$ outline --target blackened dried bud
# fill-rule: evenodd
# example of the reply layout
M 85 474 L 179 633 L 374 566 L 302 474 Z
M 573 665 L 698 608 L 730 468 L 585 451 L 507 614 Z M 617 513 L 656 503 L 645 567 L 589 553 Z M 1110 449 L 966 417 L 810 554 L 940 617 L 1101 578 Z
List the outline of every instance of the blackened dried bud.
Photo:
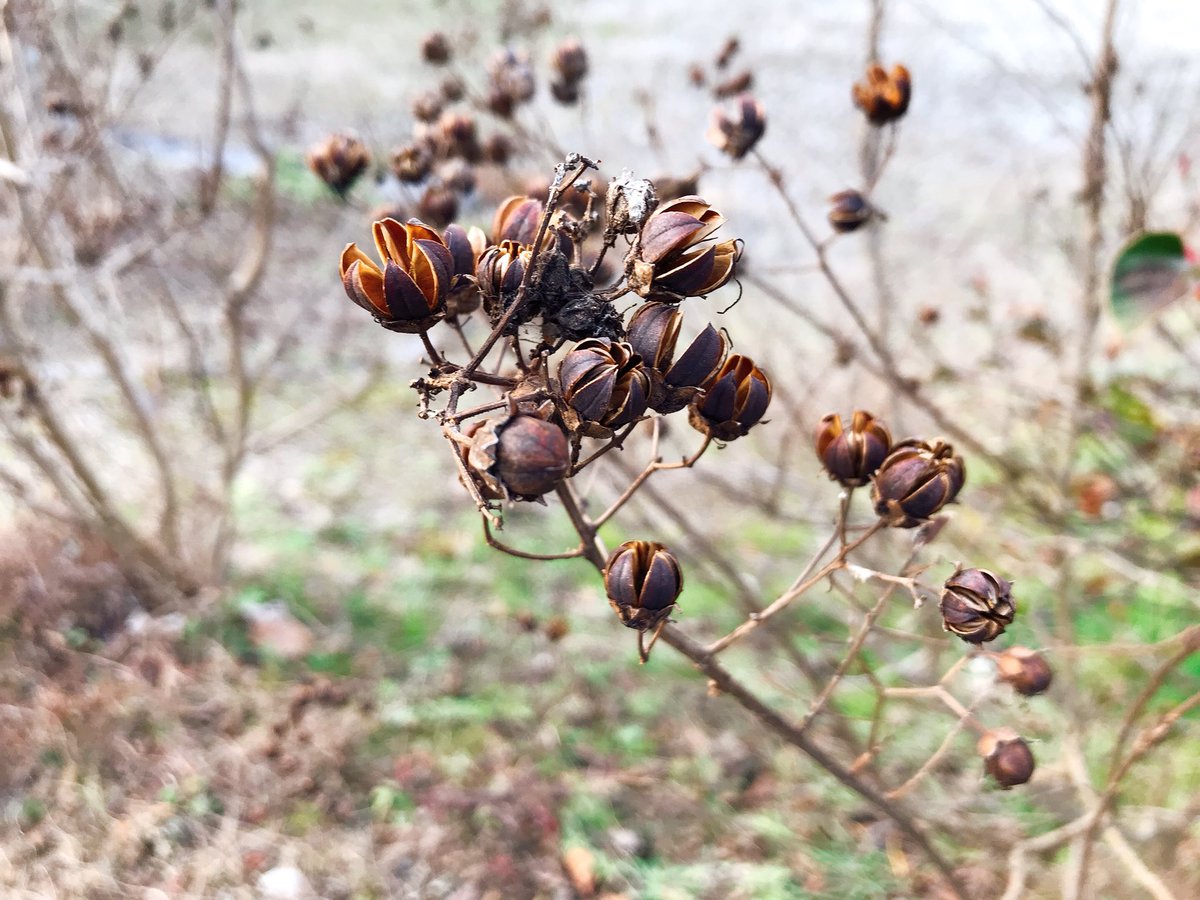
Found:
M 1024 696 L 1035 696 L 1047 690 L 1053 679 L 1053 671 L 1043 656 L 1038 652 L 1026 647 L 1015 646 L 995 656 L 999 679 L 1011 685 L 1016 691 Z
M 965 466 L 961 457 L 955 455 L 952 446 L 939 440 L 930 443 L 910 438 L 896 445 L 881 465 L 873 481 L 872 496 L 876 513 L 886 518 L 888 526 L 905 528 L 915 527 L 932 516 L 945 505 L 953 501 L 965 483 Z
M 891 447 L 891 436 L 886 427 L 869 412 L 858 410 L 853 413 L 849 431 L 844 428 L 840 415 L 834 413 L 825 416 L 818 425 L 815 435 L 815 447 L 817 455 L 830 478 L 837 481 L 846 488 L 866 485 L 888 455 Z
M 617 548 L 607 560 L 604 575 L 606 593 L 611 605 L 626 626 L 643 631 L 659 627 L 668 619 L 683 588 L 682 570 L 674 554 L 660 543 L 647 541 L 629 541 Z
M 585 77 L 588 71 L 588 57 L 585 49 L 577 37 L 568 37 L 557 46 L 551 59 L 551 66 L 560 81 L 569 84 L 577 83 Z
M 497 132 L 485 139 L 482 145 L 482 156 L 485 161 L 494 165 L 503 167 L 509 162 L 514 150 L 512 140 L 505 134 Z
M 501 202 L 494 215 L 491 235 L 494 243 L 512 241 L 522 244 L 532 244 L 537 235 L 538 228 L 544 209 L 544 204 L 540 200 L 522 196 L 512 196 Z
M 488 89 L 485 99 L 485 106 L 491 113 L 501 119 L 511 119 L 515 110 L 516 105 L 513 96 L 498 86 L 493 85 Z
M 851 189 L 839 192 L 830 197 L 831 206 L 827 218 L 834 230 L 840 233 L 851 233 L 871 220 L 875 212 L 872 206 L 860 192 Z
M 344 195 L 370 164 L 371 155 L 363 141 L 355 134 L 347 131 L 332 134 L 308 150 L 306 160 L 308 167 L 340 196 Z
M 438 92 L 426 91 L 418 95 L 413 101 L 411 108 L 414 118 L 421 122 L 432 123 L 436 121 L 443 111 L 443 98 Z
M 676 306 L 652 301 L 639 308 L 630 321 L 627 331 L 627 340 L 649 369 L 652 383 L 650 408 L 666 415 L 688 406 L 704 386 L 712 381 L 723 363 L 727 350 L 726 338 L 709 324 L 675 361 L 674 356 L 683 316 Z
M 639 252 L 629 279 L 630 286 L 641 296 L 670 301 L 676 301 L 691 296 L 703 296 L 726 284 L 731 278 L 738 253 L 736 240 L 714 243 L 709 237 L 726 221 L 721 214 L 699 196 L 685 196 L 661 206 L 650 216 L 642 230 Z
M 442 317 L 446 295 L 452 279 L 453 259 L 441 236 L 437 232 L 415 219 L 404 225 L 391 218 L 373 223 L 373 236 L 382 265 L 376 264 L 352 242 L 342 251 L 340 270 L 344 288 L 351 300 L 374 315 L 377 321 L 391 330 L 413 334 L 428 329 Z
M 421 41 L 421 54 L 425 62 L 434 65 L 441 65 L 446 63 L 450 60 L 452 53 L 451 45 L 445 34 L 439 31 L 435 31 L 426 35 Z
M 559 380 L 562 399 L 584 420 L 608 429 L 616 429 L 630 424 L 645 414 L 650 398 L 650 378 L 642 360 L 628 343 L 611 341 L 605 338 L 593 338 L 582 341 L 564 357 L 559 369 Z
M 423 181 L 430 173 L 433 162 L 433 153 L 428 144 L 418 141 L 398 147 L 392 153 L 390 161 L 390 169 L 401 183 L 411 184 Z
M 531 415 L 517 415 L 486 421 L 472 436 L 466 459 L 485 496 L 525 500 L 535 499 L 553 490 L 566 477 L 571 465 L 570 447 L 565 431 L 558 425 Z
M 437 122 L 437 141 L 445 156 L 462 158 L 469 162 L 477 162 L 481 157 L 481 149 L 479 144 L 475 119 L 467 114 L 446 111 Z
M 462 158 L 455 158 L 446 161 L 437 167 L 436 174 L 438 179 L 444 187 L 461 196 L 469 194 L 475 190 L 477 180 L 474 168 Z
M 705 385 L 705 392 L 689 407 L 689 422 L 698 431 L 720 441 L 731 441 L 748 433 L 751 427 L 758 423 L 767 410 L 772 394 L 772 386 L 765 373 L 748 357 L 736 354 L 728 357 L 709 384 Z
M 418 202 L 418 211 L 422 218 L 429 221 L 438 227 L 444 227 L 451 223 L 457 216 L 459 203 L 457 195 L 446 186 L 438 184 L 431 184 L 423 193 Z
M 1016 732 L 1009 728 L 999 728 L 985 734 L 978 740 L 977 749 L 984 762 L 985 772 L 989 775 L 1005 790 L 1029 782 L 1035 768 L 1035 759 L 1028 745 Z
M 493 322 L 497 322 L 514 300 L 527 268 L 532 262 L 532 253 L 530 248 L 511 241 L 504 241 L 486 249 L 479 257 L 476 269 L 476 280 L 481 292 L 485 310 Z
M 945 630 L 955 634 L 965 641 L 977 644 L 990 641 L 999 636 L 1013 621 L 1015 614 L 1015 604 L 1011 595 L 1011 583 L 987 570 L 971 568 L 958 570 L 945 582 L 939 605 Z
M 634 234 L 641 230 L 649 216 L 654 212 L 659 203 L 654 183 L 648 180 L 636 178 L 626 169 L 621 175 L 612 179 L 605 194 L 606 234 Z
M 854 102 L 865 114 L 871 124 L 878 126 L 893 122 L 901 118 L 907 110 L 911 99 L 911 75 L 905 66 L 897 63 L 889 72 L 877 63 L 871 63 L 867 70 L 865 81 L 853 85 L 852 95 Z
M 725 99 L 743 93 L 753 88 L 754 78 L 752 71 L 744 70 L 731 76 L 718 84 L 714 85 L 713 92 L 716 98 Z
M 735 161 L 742 158 L 759 142 L 766 130 L 765 112 L 761 104 L 749 94 L 743 94 L 735 100 L 731 111 L 720 105 L 712 110 L 707 136 L 708 141 Z
M 489 76 L 493 87 L 510 97 L 513 103 L 518 105 L 529 101 L 534 95 L 536 88 L 535 76 L 527 53 L 504 49 L 497 52 L 489 64 Z
M 581 95 L 580 83 L 576 82 L 568 82 L 555 80 L 550 83 L 551 93 L 554 99 L 559 103 L 565 106 L 571 106 L 578 102 Z

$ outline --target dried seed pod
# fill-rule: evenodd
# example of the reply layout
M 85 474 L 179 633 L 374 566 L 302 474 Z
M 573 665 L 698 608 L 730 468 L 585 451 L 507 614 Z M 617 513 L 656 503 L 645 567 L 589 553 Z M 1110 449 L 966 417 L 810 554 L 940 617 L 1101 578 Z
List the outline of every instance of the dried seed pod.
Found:
M 967 569 L 960 568 L 945 582 L 939 605 L 943 620 L 944 630 L 954 633 L 965 641 L 978 644 L 992 640 L 1004 632 L 1005 628 L 1012 623 L 1015 615 L 1015 604 L 1011 595 L 1011 583 L 989 571 L 975 568 Z
M 439 227 L 445 227 L 457 217 L 459 205 L 458 196 L 447 186 L 435 183 L 428 186 L 423 193 L 418 202 L 418 211 L 421 216 Z
M 962 459 L 954 454 L 953 447 L 939 440 L 930 443 L 910 438 L 894 446 L 874 477 L 872 493 L 876 513 L 886 518 L 891 527 L 914 528 L 933 515 L 946 504 L 954 500 L 965 482 L 965 466 Z
M 723 363 L 728 348 L 726 338 L 710 324 L 693 341 L 676 361 L 674 356 L 683 316 L 676 306 L 652 301 L 639 308 L 630 321 L 626 339 L 650 370 L 651 380 L 650 408 L 666 415 L 688 406 L 704 386 L 712 381 Z
M 482 153 L 478 138 L 476 122 L 474 118 L 468 114 L 445 111 L 438 121 L 436 129 L 436 140 L 442 155 L 446 157 L 458 157 L 472 163 L 477 162 L 481 159 Z
M 564 401 L 586 422 L 594 423 L 608 429 L 616 429 L 634 422 L 647 411 L 651 387 L 649 375 L 641 359 L 628 343 L 612 341 L 606 338 L 591 338 L 580 342 L 563 360 L 559 369 L 560 390 Z
M 1015 646 L 995 656 L 999 679 L 1011 685 L 1016 691 L 1024 696 L 1034 696 L 1047 690 L 1053 679 L 1053 671 L 1041 654 L 1027 647 Z
M 443 234 L 443 239 L 451 254 L 453 262 L 452 272 L 455 276 L 446 300 L 447 317 L 453 322 L 479 308 L 481 301 L 480 290 L 474 278 L 478 261 L 486 246 L 486 237 L 480 228 L 473 226 L 469 231 L 456 224 L 451 224 Z
M 905 66 L 896 63 L 889 73 L 878 62 L 868 65 L 865 81 L 854 84 L 852 94 L 854 102 L 864 113 L 871 124 L 878 126 L 893 122 L 901 118 L 907 110 L 911 99 L 911 75 Z
M 754 86 L 754 74 L 749 70 L 743 70 L 714 85 L 713 90 L 714 96 L 719 99 L 726 99 L 748 91 Z
M 351 300 L 374 315 L 377 321 L 388 329 L 408 333 L 415 333 L 426 330 L 442 318 L 445 298 L 453 276 L 453 259 L 441 236 L 431 228 L 414 218 L 404 225 L 393 218 L 374 222 L 372 227 L 376 248 L 383 266 L 376 264 L 353 243 L 347 245 L 341 254 L 340 271 L 345 290 Z
M 627 170 L 611 180 L 605 193 L 605 225 L 607 234 L 635 234 L 640 231 L 649 217 L 657 207 L 659 202 L 654 184 L 649 180 L 636 178 Z
M 710 143 L 734 160 L 740 160 L 755 146 L 765 133 L 766 124 L 764 108 L 752 95 L 744 94 L 735 100 L 731 110 L 721 106 L 714 107 L 711 114 L 709 127 L 706 136 Z
M 510 98 L 513 104 L 519 105 L 532 99 L 536 90 L 536 79 L 527 53 L 503 49 L 495 54 L 489 64 L 489 78 L 493 87 L 497 92 L 505 94 Z
M 544 204 L 540 200 L 524 196 L 511 196 L 502 201 L 494 215 L 491 235 L 493 242 L 497 244 L 507 241 L 512 241 L 522 244 L 532 244 L 537 235 L 538 228 L 544 209 Z
M 604 578 L 607 597 L 624 625 L 637 629 L 641 633 L 649 629 L 659 630 L 665 625 L 683 588 L 683 575 L 677 559 L 663 544 L 646 541 L 630 541 L 623 544 L 612 553 L 606 563 Z M 648 651 L 642 650 L 643 662 Z
M 488 90 L 484 100 L 484 104 L 488 111 L 500 119 L 508 120 L 512 118 L 516 105 L 512 95 L 500 87 L 493 84 Z
M 503 167 L 508 163 L 514 151 L 512 140 L 505 134 L 497 132 L 485 139 L 482 146 L 482 156 L 485 161 L 491 164 Z
M 1029 781 L 1035 769 L 1035 759 L 1028 745 L 1016 732 L 1009 728 L 1000 728 L 988 732 L 981 737 L 977 745 L 978 752 L 984 760 L 985 772 L 989 775 L 1005 790 Z
M 461 196 L 470 194 L 476 189 L 477 177 L 474 168 L 462 158 L 456 158 L 445 161 L 438 166 L 435 173 L 441 184 L 449 190 Z
M 397 148 L 392 152 L 390 163 L 390 169 L 401 183 L 411 184 L 422 181 L 430 175 L 433 162 L 433 150 L 426 142 L 418 141 Z
M 575 82 L 566 82 L 555 80 L 550 83 L 550 89 L 552 97 L 559 103 L 565 106 L 571 106 L 578 102 L 581 95 L 581 89 L 579 83 Z
M 308 167 L 340 196 L 344 195 L 367 168 L 371 160 L 370 152 L 360 138 L 351 131 L 333 133 L 307 151 L 306 160 Z
M 515 299 L 526 269 L 532 262 L 532 250 L 513 241 L 504 241 L 486 249 L 479 257 L 476 269 L 476 280 L 481 292 L 485 310 L 495 324 Z
M 413 100 L 411 110 L 415 119 L 421 122 L 432 123 L 436 121 L 443 111 L 443 98 L 439 92 L 425 91 L 420 94 Z
M 690 296 L 704 296 L 730 281 L 738 253 L 736 242 L 732 240 L 716 243 L 709 239 L 724 222 L 724 217 L 699 196 L 685 196 L 661 206 L 651 215 L 642 229 L 639 253 L 629 280 L 630 286 L 642 296 L 674 302 Z
M 837 481 L 846 488 L 866 485 L 888 455 L 891 447 L 891 437 L 886 427 L 869 412 L 857 410 L 853 413 L 849 432 L 844 429 L 840 415 L 833 413 L 825 416 L 818 425 L 815 436 L 815 447 L 817 455 L 830 478 Z
M 434 65 L 441 65 L 446 63 L 451 59 L 452 51 L 450 42 L 446 35 L 438 30 L 424 36 L 421 43 L 421 54 L 425 62 Z
M 588 59 L 587 52 L 578 38 L 573 36 L 564 39 L 555 49 L 551 59 L 551 66 L 559 81 L 569 84 L 577 83 L 585 77 L 588 71 Z
M 439 86 L 439 90 L 444 100 L 448 103 L 455 103 L 463 99 L 465 95 L 465 86 L 461 78 L 457 76 L 451 75 L 443 79 Z
M 560 426 L 535 416 L 519 414 L 514 416 L 488 420 L 474 430 L 466 454 L 466 461 L 484 496 L 490 499 L 534 500 L 553 490 L 566 477 L 571 465 L 570 446 L 565 432 Z
M 706 385 L 704 394 L 692 402 L 689 411 L 689 423 L 698 431 L 720 441 L 731 441 L 746 434 L 765 414 L 771 398 L 772 386 L 765 373 L 748 357 L 736 354 L 728 357 L 710 383 Z
M 861 193 L 852 189 L 839 192 L 830 197 L 831 206 L 827 218 L 834 230 L 840 233 L 851 233 L 871 220 L 875 213 L 874 209 Z

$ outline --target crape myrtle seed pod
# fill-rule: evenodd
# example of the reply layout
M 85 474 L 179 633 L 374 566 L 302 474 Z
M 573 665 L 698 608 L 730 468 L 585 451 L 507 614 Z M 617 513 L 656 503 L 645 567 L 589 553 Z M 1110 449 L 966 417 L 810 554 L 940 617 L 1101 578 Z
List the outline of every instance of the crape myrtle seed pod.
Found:
M 454 103 L 462 100 L 465 94 L 465 84 L 459 76 L 450 75 L 443 79 L 439 86 L 440 92 L 444 100 L 448 103 Z
M 648 302 L 636 311 L 627 328 L 627 341 L 650 369 L 651 381 L 650 408 L 666 415 L 686 407 L 706 384 L 712 380 L 723 363 L 728 347 L 725 337 L 709 324 L 675 361 L 674 356 L 683 315 L 676 306 L 658 302 Z
M 609 555 L 604 572 L 604 578 L 607 597 L 623 624 L 641 631 L 658 626 L 666 621 L 674 607 L 683 587 L 683 575 L 677 559 L 663 544 L 649 541 L 627 541 Z
M 473 431 L 466 456 L 468 465 L 478 481 L 485 497 L 492 499 L 503 497 L 522 500 L 533 500 L 553 490 L 566 477 L 571 465 L 570 446 L 565 432 L 559 425 L 531 415 L 517 415 L 488 420 Z
M 550 89 L 552 97 L 559 103 L 565 106 L 571 106 L 578 102 L 581 95 L 580 83 L 555 80 L 550 83 Z
M 1043 655 L 1027 647 L 1015 646 L 995 655 L 999 679 L 1010 685 L 1022 696 L 1034 696 L 1044 692 L 1048 689 L 1053 679 L 1053 672 Z
M 433 162 L 433 150 L 426 142 L 417 141 L 396 148 L 392 153 L 390 161 L 390 169 L 401 183 L 412 184 L 422 181 L 430 175 Z
M 590 338 L 582 341 L 565 356 L 559 368 L 559 380 L 562 399 L 584 420 L 609 429 L 624 427 L 644 415 L 648 406 L 651 387 L 650 378 L 641 358 L 628 343 L 612 341 L 606 338 Z
M 468 114 L 445 111 L 438 120 L 436 128 L 437 142 L 444 157 L 458 157 L 473 163 L 481 159 L 482 153 L 478 138 L 477 126 L 474 118 Z
M 551 59 L 551 67 L 561 81 L 567 84 L 573 84 L 581 80 L 586 76 L 588 69 L 588 61 L 587 52 L 578 38 L 572 36 L 566 38 L 556 47 Z
M 734 160 L 740 160 L 755 147 L 764 134 L 766 126 L 765 111 L 760 102 L 747 93 L 736 98 L 731 109 L 718 105 L 712 111 L 706 137 L 710 143 Z
M 621 175 L 612 179 L 606 192 L 605 199 L 606 232 L 610 234 L 635 234 L 640 231 L 648 218 L 657 207 L 659 202 L 654 183 L 646 179 L 637 179 L 626 169 Z
M 451 46 L 449 40 L 443 32 L 435 31 L 424 36 L 421 43 L 421 52 L 423 60 L 432 65 L 441 65 L 447 63 L 451 57 Z
M 1035 759 L 1027 743 L 1011 728 L 1000 728 L 988 732 L 979 739 L 977 746 L 978 753 L 984 760 L 985 773 L 990 776 L 1005 790 L 1029 782 L 1035 768 Z
M 815 447 L 818 458 L 831 479 L 846 487 L 856 487 L 866 485 L 888 455 L 891 447 L 891 437 L 886 427 L 869 412 L 858 410 L 853 413 L 849 431 L 844 428 L 840 415 L 833 413 L 822 418 L 815 432 Z
M 412 102 L 411 110 L 414 118 L 420 122 L 431 123 L 435 122 L 442 113 L 444 99 L 439 92 L 425 91 L 418 95 Z
M 870 221 L 876 211 L 858 190 L 849 189 L 836 193 L 830 197 L 831 206 L 826 218 L 837 233 L 851 233 Z
M 852 91 L 853 102 L 862 110 L 871 124 L 878 126 L 894 122 L 903 116 L 907 110 L 911 99 L 911 75 L 905 66 L 897 63 L 889 72 L 876 62 L 872 62 L 868 67 L 865 80 L 854 85 Z
M 735 354 L 727 358 L 710 383 L 706 384 L 704 394 L 693 401 L 689 408 L 689 423 L 698 431 L 720 441 L 731 441 L 746 434 L 764 415 L 771 399 L 772 387 L 767 375 L 748 357 Z
M 492 134 L 484 140 L 481 150 L 484 161 L 493 165 L 503 167 L 508 163 L 514 151 L 512 140 L 505 134 L 498 132 Z
M 476 281 L 481 292 L 484 308 L 493 322 L 497 322 L 515 299 L 527 267 L 532 264 L 532 250 L 511 240 L 487 248 L 479 257 L 476 268 Z
M 699 196 L 684 196 L 658 207 L 642 228 L 639 250 L 628 283 L 640 296 L 674 302 L 684 298 L 704 296 L 730 281 L 738 253 L 736 240 L 715 243 L 710 238 L 725 221 L 723 216 Z
M 478 260 L 487 245 L 486 237 L 478 227 L 472 226 L 469 231 L 456 224 L 450 224 L 443 234 L 443 239 L 451 254 L 453 279 L 446 301 L 447 318 L 453 322 L 475 311 L 481 304 L 481 292 L 475 280 L 475 274 Z
M 872 496 L 876 513 L 885 518 L 889 526 L 904 528 L 916 527 L 954 500 L 965 482 L 965 466 L 961 457 L 955 455 L 952 446 L 938 439 L 930 443 L 916 439 L 908 439 L 895 445 L 873 478 Z
M 428 185 L 418 202 L 418 211 L 422 217 L 439 227 L 445 227 L 457 217 L 459 205 L 458 197 L 452 189 L 437 183 Z
M 488 90 L 485 99 L 485 105 L 489 112 L 501 119 L 507 120 L 512 118 L 516 105 L 513 96 L 500 87 L 493 84 Z
M 944 630 L 954 633 L 965 641 L 977 644 L 994 640 L 1014 621 L 1015 605 L 1011 595 L 1011 583 L 989 571 L 975 568 L 963 569 L 959 568 L 945 583 L 939 605 L 943 620 Z
M 307 151 L 306 160 L 308 167 L 338 195 L 343 196 L 371 163 L 371 154 L 361 139 L 353 132 L 345 131 L 333 133 Z
M 509 49 L 500 49 L 493 57 L 489 65 L 489 76 L 492 86 L 498 91 L 508 95 L 514 104 L 518 105 L 529 101 L 533 97 L 536 90 L 535 76 L 527 54 Z
M 524 196 L 510 196 L 500 203 L 493 218 L 491 238 L 494 243 L 499 244 L 505 241 L 512 241 L 525 245 L 532 244 L 537 235 L 538 227 L 544 211 L 544 205 L 541 200 Z

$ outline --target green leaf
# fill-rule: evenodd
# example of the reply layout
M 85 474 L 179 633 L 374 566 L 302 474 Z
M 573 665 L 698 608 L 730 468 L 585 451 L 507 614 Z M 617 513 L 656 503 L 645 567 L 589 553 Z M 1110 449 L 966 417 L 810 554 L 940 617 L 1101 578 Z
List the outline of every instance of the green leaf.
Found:
M 1191 280 L 1182 237 L 1173 232 L 1148 232 L 1131 239 L 1118 254 L 1113 268 L 1110 298 L 1113 311 L 1119 323 L 1127 329 L 1186 295 Z

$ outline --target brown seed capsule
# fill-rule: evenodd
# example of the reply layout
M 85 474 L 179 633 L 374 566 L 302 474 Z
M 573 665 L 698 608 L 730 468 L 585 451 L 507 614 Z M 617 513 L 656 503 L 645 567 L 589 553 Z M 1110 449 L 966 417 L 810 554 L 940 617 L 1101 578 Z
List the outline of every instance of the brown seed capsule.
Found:
M 656 627 L 665 622 L 674 607 L 683 587 L 682 571 L 675 556 L 661 543 L 645 541 L 629 541 L 617 548 L 608 559 L 604 574 L 606 594 L 613 608 L 626 626 L 642 631 Z
M 568 37 L 557 46 L 551 58 L 551 67 L 560 81 L 566 84 L 575 84 L 584 78 L 588 71 L 588 57 L 585 49 L 577 37 Z
M 578 102 L 581 95 L 581 89 L 578 82 L 567 82 L 555 80 L 550 83 L 551 96 L 559 103 L 565 106 L 571 106 Z
M 419 141 L 398 147 L 392 153 L 390 161 L 390 169 L 401 183 L 411 184 L 423 181 L 430 173 L 433 162 L 433 150 L 427 143 Z
M 1011 685 L 1017 692 L 1025 696 L 1034 696 L 1047 690 L 1053 679 L 1052 669 L 1041 654 L 1027 647 L 1017 646 L 1004 651 L 995 657 L 1000 680 Z
M 477 183 L 477 178 L 475 170 L 471 165 L 461 158 L 456 158 L 442 162 L 436 169 L 436 175 L 441 184 L 449 190 L 460 196 L 467 195 L 474 191 Z
M 614 429 L 627 425 L 644 415 L 648 406 L 650 391 L 650 379 L 641 357 L 636 354 L 628 343 L 611 341 L 605 338 L 591 338 L 580 342 L 563 360 L 558 371 L 562 399 L 586 422 L 595 423 L 605 428 Z
M 690 296 L 704 296 L 730 281 L 738 253 L 736 240 L 713 243 L 709 238 L 725 222 L 724 217 L 699 196 L 685 196 L 660 206 L 649 218 L 642 230 L 640 250 L 628 283 L 642 296 L 674 302 Z
M 485 497 L 533 500 L 553 490 L 569 472 L 571 463 L 570 445 L 561 426 L 531 415 L 517 415 L 486 421 L 474 431 L 466 455 L 466 460 Z
M 1035 760 L 1027 743 L 1014 730 L 1007 728 L 999 728 L 985 734 L 978 740 L 977 749 L 984 762 L 985 772 L 989 775 L 1005 790 L 1029 781 L 1035 769 Z
M 709 142 L 734 160 L 742 159 L 758 142 L 766 131 L 765 112 L 761 104 L 749 94 L 743 94 L 735 100 L 731 111 L 722 106 L 713 107 L 706 136 Z
M 473 117 L 467 114 L 445 111 L 438 121 L 436 131 L 437 143 L 442 155 L 446 157 L 458 157 L 472 163 L 480 161 L 482 153 L 478 138 L 476 122 Z
M 522 244 L 532 244 L 536 236 L 545 205 L 539 200 L 523 196 L 511 196 L 502 201 L 494 214 L 491 237 L 494 243 L 498 244 L 505 241 L 512 241 Z
M 486 237 L 480 228 L 473 226 L 469 231 L 456 224 L 451 224 L 442 235 L 453 261 L 452 272 L 454 276 L 446 301 L 447 318 L 454 322 L 480 308 L 481 294 L 474 278 L 479 257 L 486 247 Z
M 754 77 L 752 72 L 748 70 L 743 70 L 714 85 L 713 90 L 714 96 L 719 99 L 725 99 L 750 90 L 754 84 Z
M 1015 617 L 1015 604 L 1011 595 L 1011 583 L 989 571 L 975 568 L 967 569 L 960 568 L 945 582 L 939 605 L 945 630 L 955 634 L 965 641 L 977 644 L 990 641 L 999 636 Z
M 485 139 L 482 145 L 482 156 L 485 161 L 494 165 L 503 167 L 508 163 L 514 151 L 512 140 L 505 134 L 497 132 Z
M 911 99 L 911 75 L 905 66 L 897 63 L 889 73 L 879 63 L 872 63 L 867 69 L 866 80 L 853 85 L 852 95 L 854 102 L 866 115 L 871 124 L 879 126 L 898 120 L 905 114 Z
M 452 50 L 449 40 L 443 32 L 435 31 L 425 35 L 421 43 L 421 54 L 425 62 L 434 65 L 441 65 L 447 63 L 451 58 Z
M 493 88 L 500 93 L 506 94 L 516 106 L 533 99 L 536 88 L 536 82 L 533 69 L 527 54 L 509 49 L 502 49 L 495 54 L 489 64 L 489 77 Z
M 485 310 L 493 322 L 497 322 L 514 300 L 524 275 L 527 266 L 531 264 L 532 249 L 512 241 L 504 241 L 486 249 L 479 257 L 476 269 L 476 280 L 481 292 Z
M 351 132 L 339 132 L 331 135 L 307 151 L 306 160 L 308 167 L 340 196 L 344 195 L 370 164 L 371 156 L 366 146 L 358 136 Z
M 844 429 L 840 415 L 835 413 L 827 415 L 820 421 L 815 433 L 815 447 L 817 455 L 830 477 L 846 487 L 856 487 L 866 485 L 888 455 L 891 445 L 891 437 L 886 427 L 869 412 L 858 410 L 853 413 L 849 432 Z
M 731 441 L 746 434 L 765 414 L 771 398 L 772 386 L 765 373 L 748 357 L 734 354 L 728 357 L 710 383 L 705 386 L 705 394 L 693 401 L 689 409 L 689 422 L 695 429 L 719 441 Z
M 827 218 L 834 230 L 840 233 L 851 233 L 871 220 L 876 211 L 857 190 L 846 190 L 830 196 L 831 206 Z
M 954 500 L 965 482 L 965 467 L 962 459 L 954 454 L 952 446 L 939 440 L 930 443 L 910 438 L 894 446 L 874 477 L 872 493 L 876 513 L 886 518 L 891 527 L 914 528 L 933 515 L 946 504 Z
M 490 113 L 501 119 L 507 120 L 512 118 L 516 106 L 513 96 L 498 86 L 493 85 L 489 88 L 485 97 L 484 104 Z
M 688 406 L 704 386 L 712 381 L 724 360 L 728 348 L 726 338 L 710 324 L 699 334 L 676 361 L 674 356 L 683 316 L 678 307 L 658 302 L 649 302 L 638 309 L 627 327 L 627 340 L 650 370 L 651 380 L 650 408 L 666 415 Z
M 378 265 L 353 243 L 347 245 L 341 254 L 340 269 L 344 289 L 351 300 L 374 315 L 379 323 L 391 330 L 414 334 L 427 329 L 442 318 L 445 298 L 453 276 L 453 259 L 441 236 L 431 228 L 414 218 L 404 225 L 394 219 L 384 219 L 372 225 L 375 245 L 383 265 Z
M 423 193 L 418 202 L 418 211 L 420 215 L 438 227 L 445 227 L 457 217 L 459 205 L 458 196 L 447 186 L 435 183 L 428 186 Z
M 411 108 L 412 113 L 415 119 L 421 122 L 432 123 L 436 121 L 443 111 L 443 98 L 438 92 L 426 91 L 418 95 L 413 101 Z

